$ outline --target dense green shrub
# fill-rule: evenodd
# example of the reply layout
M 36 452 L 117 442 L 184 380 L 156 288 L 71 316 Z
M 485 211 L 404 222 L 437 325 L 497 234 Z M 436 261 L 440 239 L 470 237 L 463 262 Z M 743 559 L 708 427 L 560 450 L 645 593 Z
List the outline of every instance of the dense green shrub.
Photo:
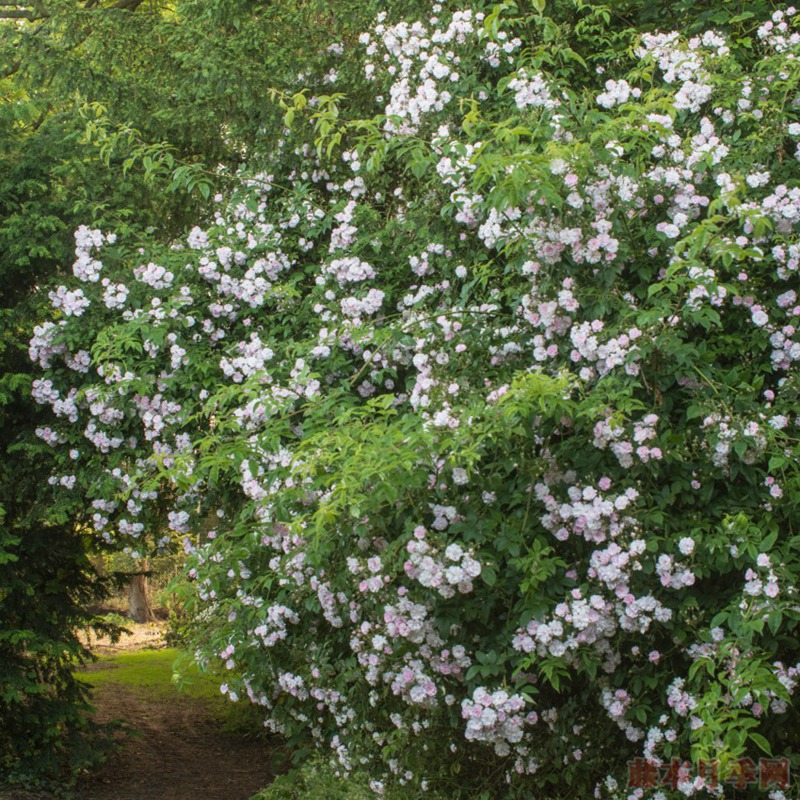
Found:
M 267 725 L 298 746 L 314 742 L 342 774 L 366 772 L 373 791 L 432 792 L 471 798 L 636 797 L 716 793 L 710 763 L 731 786 L 755 790 L 735 768 L 764 753 L 792 759 L 797 746 L 797 528 L 798 340 L 800 34 L 793 9 L 756 19 L 721 8 L 721 33 L 642 31 L 646 12 L 620 27 L 608 7 L 580 8 L 574 21 L 508 2 L 482 11 L 435 7 L 420 21 L 379 17 L 359 41 L 362 72 L 337 59 L 357 45 L 343 42 L 304 91 L 278 93 L 288 131 L 265 169 L 242 172 L 240 190 L 218 199 L 214 220 L 175 242 L 137 247 L 102 230 L 78 229 L 74 278 L 51 292 L 55 320 L 38 327 L 30 350 L 43 372 L 33 391 L 55 414 L 41 438 L 54 447 L 53 483 L 97 537 L 143 555 L 183 535 L 194 588 L 191 639 L 199 662 L 229 671 L 222 693 L 262 708 Z
M 88 688 L 73 676 L 72 670 L 88 656 L 76 633 L 94 620 L 85 610 L 86 604 L 94 602 L 104 593 L 93 576 L 85 554 L 85 542 L 68 526 L 29 522 L 15 531 L 5 526 L 0 537 L 0 783 L 55 786 L 72 781 L 82 769 L 98 761 L 107 745 L 106 733 L 86 720 L 89 709 Z M 13 500 L 9 505 L 14 514 Z
M 375 793 L 370 787 L 370 782 L 367 776 L 357 773 L 346 778 L 337 777 L 326 762 L 320 759 L 313 759 L 302 766 L 292 769 L 289 773 L 279 776 L 268 788 L 254 796 L 251 800 L 373 800 Z M 391 792 L 382 795 L 388 800 L 407 800 L 408 795 L 405 791 Z M 432 800 L 436 800 L 436 796 L 429 794 Z

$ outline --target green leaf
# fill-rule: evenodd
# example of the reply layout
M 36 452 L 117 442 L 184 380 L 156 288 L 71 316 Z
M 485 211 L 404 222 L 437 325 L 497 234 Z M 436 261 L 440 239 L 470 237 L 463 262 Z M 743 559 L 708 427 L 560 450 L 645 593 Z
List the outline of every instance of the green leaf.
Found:
M 758 748 L 768 756 L 772 756 L 772 752 L 770 744 L 766 738 L 762 735 L 757 733 L 750 733 L 749 738 Z

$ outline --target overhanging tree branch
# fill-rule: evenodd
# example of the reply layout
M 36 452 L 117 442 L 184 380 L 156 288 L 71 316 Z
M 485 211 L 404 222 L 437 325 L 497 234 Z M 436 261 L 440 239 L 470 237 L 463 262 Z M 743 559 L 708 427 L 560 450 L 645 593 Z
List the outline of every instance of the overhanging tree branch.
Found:
M 51 19 L 51 15 L 42 9 L 36 10 L 30 6 L 25 7 L 20 3 L 14 3 L 7 0 L 0 0 L 0 22 L 4 19 L 13 20 L 38 21 L 42 23 L 36 30 L 28 34 L 34 36 L 40 34 L 47 25 L 47 20 Z M 99 5 L 99 0 L 83 0 L 84 9 L 95 9 L 99 11 L 112 9 L 134 12 L 145 0 L 117 0 L 112 5 L 103 7 Z M 11 77 L 22 68 L 22 60 L 18 59 L 8 64 L 4 69 L 0 69 L 0 80 Z
M 47 18 L 52 16 L 41 8 L 37 9 L 25 4 L 5 1 L 0 3 L 0 19 L 33 21 Z M 135 11 L 145 0 L 117 0 L 109 6 L 101 6 L 97 0 L 86 0 L 83 4 L 86 9 L 106 10 L 111 9 Z
M 32 10 L 26 9 L 18 9 L 0 8 L 0 19 L 9 19 L 33 21 L 40 18 Z

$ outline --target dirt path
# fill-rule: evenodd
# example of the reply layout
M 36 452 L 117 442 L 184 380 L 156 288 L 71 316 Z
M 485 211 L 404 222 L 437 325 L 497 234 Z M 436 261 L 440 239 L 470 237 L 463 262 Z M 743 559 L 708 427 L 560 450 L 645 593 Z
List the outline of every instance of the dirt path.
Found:
M 92 649 L 104 658 L 87 668 L 101 681 L 94 680 L 95 720 L 101 723 L 120 720 L 137 735 L 124 737 L 123 746 L 111 756 L 107 763 L 78 785 L 75 793 L 77 800 L 247 800 L 271 781 L 271 748 L 262 742 L 222 729 L 219 696 L 215 704 L 205 697 L 194 697 L 174 691 L 154 691 L 152 683 L 138 685 L 130 678 L 118 682 L 110 670 L 131 668 L 120 656 L 137 652 L 148 659 L 161 656 L 155 651 L 164 647 L 164 624 L 137 625 L 129 623 L 129 633 L 116 642 L 99 639 L 89 642 Z M 159 668 L 161 678 L 169 687 L 170 657 Z
M 230 710 L 208 678 L 205 690 L 180 694 L 171 684 L 172 664 L 178 652 L 164 649 L 164 624 L 131 625 L 129 634 L 114 642 L 104 638 L 87 639 L 87 643 L 101 659 L 84 667 L 85 679 L 93 684 L 94 719 L 100 723 L 120 721 L 136 735 L 120 735 L 121 747 L 112 753 L 104 765 L 80 781 L 74 791 L 74 800 L 247 800 L 274 779 L 272 767 L 276 747 L 224 725 Z M 0 800 L 55 800 L 50 794 L 0 788 Z
M 219 722 L 205 701 L 179 696 L 164 702 L 135 687 L 109 685 L 98 688 L 95 699 L 97 710 L 95 717 L 99 723 L 121 718 L 140 734 L 128 739 L 123 748 L 114 754 L 102 768 L 76 788 L 76 797 L 82 800 L 246 800 L 272 780 L 270 749 L 264 744 L 221 731 Z

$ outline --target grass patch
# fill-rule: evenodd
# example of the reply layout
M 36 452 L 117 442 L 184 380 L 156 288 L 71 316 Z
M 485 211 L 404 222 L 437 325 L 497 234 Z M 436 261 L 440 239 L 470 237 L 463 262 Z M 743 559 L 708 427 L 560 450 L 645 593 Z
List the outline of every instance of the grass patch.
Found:
M 76 672 L 77 677 L 100 692 L 107 687 L 123 687 L 136 690 L 149 701 L 167 703 L 179 698 L 183 698 L 204 703 L 214 717 L 219 719 L 225 729 L 245 733 L 259 733 L 263 731 L 261 721 L 249 703 L 232 703 L 221 694 L 219 688 L 221 681 L 213 674 L 200 671 L 196 664 L 184 653 L 173 647 L 155 650 L 141 650 L 111 655 L 101 655 L 91 669 Z
M 181 652 L 173 647 L 155 650 L 141 650 L 118 654 L 99 656 L 94 669 L 76 672 L 77 677 L 96 688 L 111 685 L 136 687 L 152 695 L 171 695 L 178 691 L 188 697 L 221 700 L 217 681 L 209 673 L 201 673 L 195 665 L 183 661 Z

